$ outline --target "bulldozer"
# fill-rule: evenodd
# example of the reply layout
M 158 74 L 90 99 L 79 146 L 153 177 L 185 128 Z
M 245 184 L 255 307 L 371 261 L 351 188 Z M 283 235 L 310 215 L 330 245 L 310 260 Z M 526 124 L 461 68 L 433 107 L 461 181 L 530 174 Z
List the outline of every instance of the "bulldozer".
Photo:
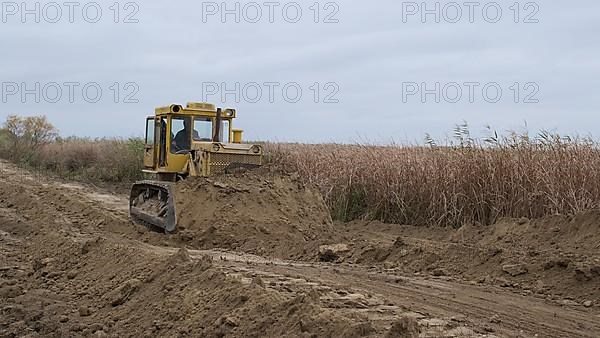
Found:
M 232 125 L 237 113 L 235 109 L 229 108 L 223 109 L 209 103 L 190 102 L 185 107 L 175 104 L 155 109 L 155 114 L 146 118 L 145 148 L 143 161 L 144 167 L 143 172 L 149 176 L 150 180 L 138 181 L 132 186 L 129 207 L 131 220 L 136 223 L 150 228 L 170 233 L 176 231 L 177 223 L 177 213 L 174 192 L 177 183 L 189 177 L 207 177 L 233 171 L 253 169 L 261 166 L 263 162 L 263 149 L 260 145 L 242 143 L 243 130 L 234 129 Z

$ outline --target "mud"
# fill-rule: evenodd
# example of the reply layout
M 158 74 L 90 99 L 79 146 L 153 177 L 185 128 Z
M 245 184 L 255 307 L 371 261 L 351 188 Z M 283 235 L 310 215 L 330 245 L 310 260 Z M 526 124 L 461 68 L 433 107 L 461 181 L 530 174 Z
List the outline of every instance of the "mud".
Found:
M 373 222 L 331 223 L 320 202 L 291 176 L 283 178 L 269 172 L 244 178 L 244 173 L 212 180 L 190 181 L 181 187 L 181 195 L 203 190 L 205 198 L 196 204 L 208 206 L 180 216 L 187 223 L 179 233 L 166 236 L 132 224 L 127 217 L 127 197 L 90 186 L 62 182 L 23 171 L 5 162 L 0 163 L 0 336 L 5 337 L 137 337 L 174 336 L 239 337 L 363 337 L 597 337 L 600 330 L 600 297 L 597 271 L 599 214 L 590 213 L 573 217 L 553 217 L 542 220 L 505 220 L 492 227 L 466 226 L 459 230 L 411 227 Z M 332 245 L 326 257 L 319 253 L 321 245 Z M 231 217 L 223 217 L 223 209 L 234 210 Z

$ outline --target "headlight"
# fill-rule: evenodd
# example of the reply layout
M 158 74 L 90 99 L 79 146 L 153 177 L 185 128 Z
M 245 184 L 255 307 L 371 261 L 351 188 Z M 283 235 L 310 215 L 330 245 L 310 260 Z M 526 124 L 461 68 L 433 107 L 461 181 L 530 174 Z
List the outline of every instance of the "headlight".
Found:
M 214 152 L 218 152 L 221 148 L 222 147 L 218 144 L 213 144 L 213 147 L 212 148 Z
M 256 145 L 251 148 L 251 149 L 253 153 L 258 154 L 261 152 L 261 147 L 257 145 Z

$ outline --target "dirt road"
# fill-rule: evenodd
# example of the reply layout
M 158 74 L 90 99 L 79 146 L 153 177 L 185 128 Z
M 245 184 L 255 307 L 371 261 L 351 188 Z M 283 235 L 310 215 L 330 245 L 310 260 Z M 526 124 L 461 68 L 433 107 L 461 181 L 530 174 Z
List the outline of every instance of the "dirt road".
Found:
M 127 213 L 127 196 L 112 194 L 91 186 L 64 182 L 24 171 L 7 162 L 0 162 L 0 323 L 0 336 L 222 336 L 283 336 L 501 337 L 600 337 L 600 314 L 594 269 L 583 294 L 590 302 L 581 302 L 566 294 L 561 297 L 482 282 L 457 273 L 412 273 L 391 264 L 375 264 L 365 260 L 341 259 L 331 263 L 320 262 L 310 253 L 293 261 L 242 252 L 220 249 L 201 250 L 193 246 L 182 249 L 186 242 L 180 237 L 153 233 L 130 223 Z M 456 244 L 406 234 L 404 242 L 433 242 L 433 246 L 451 247 Z M 370 237 L 379 236 L 382 245 L 397 237 L 383 231 Z

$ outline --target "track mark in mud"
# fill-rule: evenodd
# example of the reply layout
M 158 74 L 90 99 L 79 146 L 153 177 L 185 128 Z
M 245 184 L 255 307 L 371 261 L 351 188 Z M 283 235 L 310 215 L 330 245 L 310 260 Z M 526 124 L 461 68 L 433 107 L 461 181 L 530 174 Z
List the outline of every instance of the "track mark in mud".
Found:
M 210 250 L 189 250 L 190 256 L 198 258 L 208 256 L 226 273 L 244 278 L 248 281 L 260 276 L 266 286 L 282 292 L 294 293 L 302 291 L 317 290 L 323 303 L 333 308 L 342 309 L 353 303 L 355 311 L 366 314 L 371 318 L 390 325 L 390 320 L 404 316 L 413 316 L 432 337 L 439 337 L 441 333 L 456 332 L 467 336 L 490 335 L 493 331 L 502 336 L 514 336 L 528 332 L 532 335 L 538 334 L 595 337 L 585 332 L 595 332 L 600 329 L 600 324 L 592 317 L 576 310 L 566 309 L 541 299 L 525 297 L 500 288 L 471 285 L 444 278 L 414 277 L 387 273 L 359 266 L 294 262 L 265 258 L 252 255 Z M 149 246 L 147 250 L 162 254 L 173 254 L 177 249 Z
M 345 277 L 339 266 L 323 264 L 302 263 L 273 259 L 269 259 L 253 255 L 211 250 L 186 250 L 191 259 L 202 260 L 209 256 L 218 270 L 246 285 L 258 283 L 268 289 L 290 297 L 294 297 L 300 294 L 308 294 L 317 299 L 322 306 L 342 316 L 350 317 L 358 315 L 365 316 L 379 332 L 386 332 L 400 318 L 413 318 L 421 326 L 421 337 L 451 337 L 463 335 L 470 337 L 485 337 L 487 336 L 476 332 L 470 327 L 471 323 L 465 319 L 461 319 L 457 317 L 438 318 L 403 305 L 400 299 L 390 300 L 386 295 L 353 286 L 354 282 L 348 273 Z M 143 249 L 150 255 L 168 256 L 177 254 L 178 249 L 169 247 L 160 247 L 149 245 L 143 245 Z M 339 279 L 319 278 L 323 269 L 335 270 L 340 274 Z M 355 272 L 363 273 L 358 267 Z M 386 277 L 394 280 L 400 277 Z M 405 282 L 411 279 L 404 277 Z
M 102 205 L 107 209 L 112 210 L 128 213 L 128 201 L 127 196 L 119 196 L 111 194 L 93 191 L 81 185 L 73 183 L 62 183 L 59 187 L 76 192 L 78 194 L 86 196 L 89 200 L 94 201 Z

